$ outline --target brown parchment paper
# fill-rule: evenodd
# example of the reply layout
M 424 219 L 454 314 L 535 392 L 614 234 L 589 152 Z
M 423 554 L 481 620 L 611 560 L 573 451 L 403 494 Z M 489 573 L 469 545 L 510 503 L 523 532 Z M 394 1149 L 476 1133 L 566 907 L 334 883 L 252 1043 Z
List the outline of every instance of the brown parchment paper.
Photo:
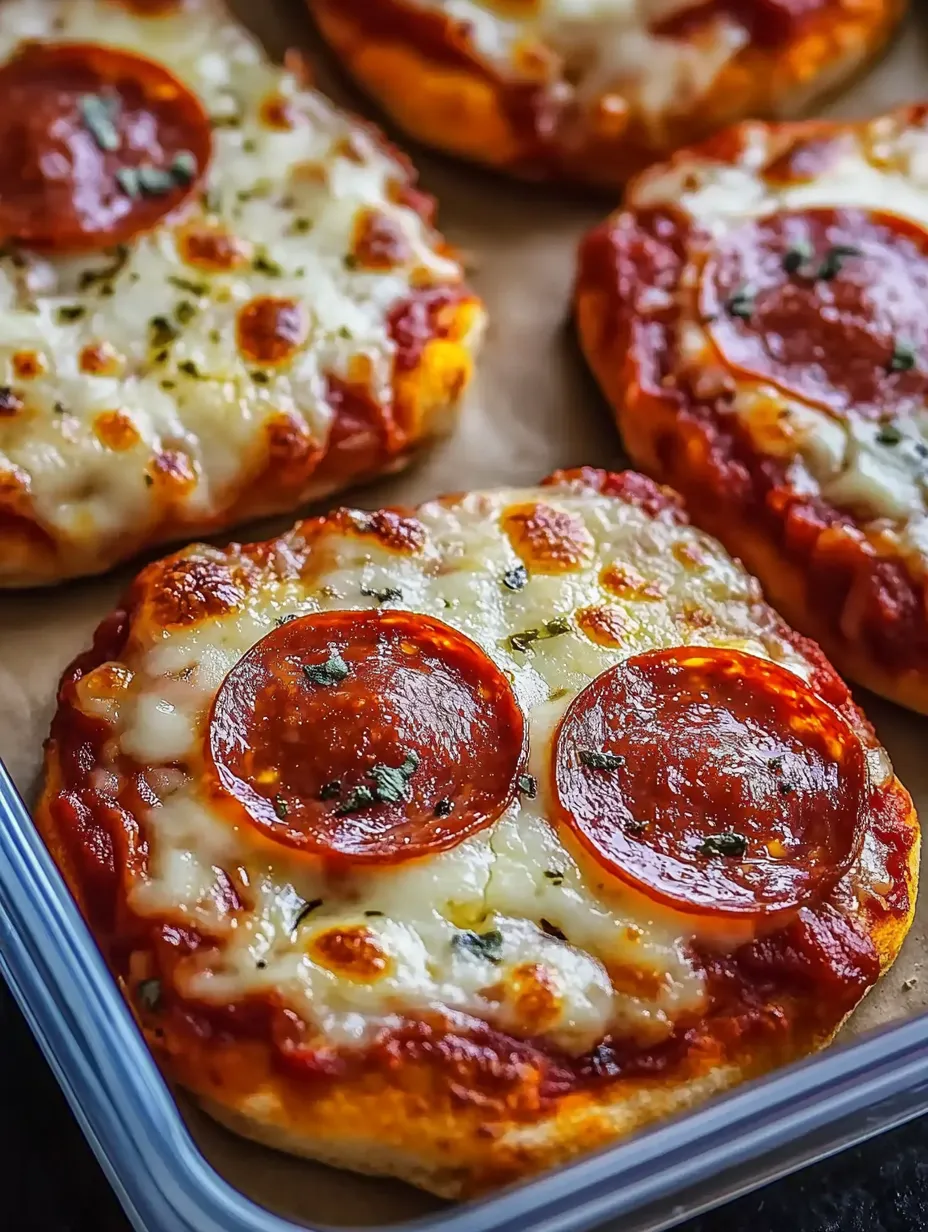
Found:
M 365 508 L 393 502 L 416 503 L 439 492 L 496 484 L 531 483 L 556 467 L 585 464 L 622 466 L 621 447 L 607 408 L 582 364 L 567 316 L 575 246 L 582 232 L 610 208 L 610 201 L 514 183 L 413 149 L 424 187 L 439 196 L 441 229 L 470 259 L 472 283 L 487 302 L 492 319 L 478 380 L 457 432 L 407 474 L 352 494 L 350 501 Z M 109 611 L 134 571 L 132 565 L 107 578 L 29 594 L 0 593 L 0 753 L 27 802 L 34 798 L 58 677 L 71 658 L 88 643 L 94 626 Z M 360 1177 L 294 1159 L 239 1140 L 214 1124 L 180 1096 L 180 1109 L 204 1155 L 231 1183 L 263 1205 L 301 1224 L 371 1225 L 409 1219 L 437 1208 L 438 1201 L 399 1183 Z M 928 94 L 928 6 L 916 0 L 920 13 L 912 17 L 887 56 L 821 112 L 838 116 L 860 116 Z M 900 959 L 845 1029 L 845 1037 L 928 1008 L 928 966 L 920 977 L 928 942 L 928 897 L 926 893 Z M 308 52 L 324 88 L 357 110 L 370 114 L 372 108 L 334 71 L 318 45 L 300 0 L 239 0 L 233 6 L 279 58 L 288 46 Z M 928 721 L 863 693 L 861 700 L 928 824 Z M 287 524 L 280 519 L 239 530 L 234 537 L 263 538 Z

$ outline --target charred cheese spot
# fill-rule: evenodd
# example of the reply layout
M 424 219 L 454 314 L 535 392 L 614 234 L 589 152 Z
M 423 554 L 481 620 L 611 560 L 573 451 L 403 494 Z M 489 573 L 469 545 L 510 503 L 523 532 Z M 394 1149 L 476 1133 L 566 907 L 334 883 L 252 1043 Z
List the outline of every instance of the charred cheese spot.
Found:
M 90 344 L 83 347 L 79 355 L 79 366 L 82 372 L 92 375 L 114 375 L 121 369 L 122 358 L 110 344 L 104 341 Z
M 712 613 L 695 602 L 688 600 L 684 602 L 680 619 L 681 623 L 690 629 L 698 630 L 710 628 L 715 622 Z
M 219 224 L 211 225 L 197 223 L 188 225 L 180 230 L 177 237 L 178 249 L 183 261 L 204 271 L 219 272 L 239 269 L 251 260 L 252 245 L 235 235 Z
M 621 599 L 640 601 L 660 601 L 665 595 L 664 588 L 657 581 L 645 579 L 640 572 L 628 564 L 612 562 L 601 572 L 600 581 L 604 588 Z
M 340 530 L 345 534 L 369 539 L 378 546 L 399 554 L 410 555 L 421 552 L 427 541 L 427 531 L 417 518 L 388 509 L 371 512 L 347 509 L 341 509 L 334 515 Z
M 202 556 L 185 556 L 156 563 L 143 572 L 139 580 L 146 598 L 146 606 L 151 624 L 168 629 L 189 626 L 232 613 L 244 603 L 247 592 L 248 573 L 241 569 L 234 571 L 226 561 Z
M 112 410 L 99 413 L 94 420 L 94 430 L 98 439 L 106 448 L 119 452 L 129 450 L 139 443 L 141 438 L 135 425 L 131 418 L 119 410 Z
M 11 359 L 12 369 L 16 378 L 22 380 L 33 379 L 44 374 L 47 369 L 47 363 L 43 353 L 32 350 L 15 351 Z
M 502 526 L 513 547 L 531 572 L 550 574 L 574 571 L 591 558 L 593 551 L 592 537 L 581 519 L 565 510 L 540 502 L 509 507 L 502 515 Z
M 240 353 L 249 362 L 265 366 L 276 367 L 290 362 L 298 351 L 306 342 L 309 332 L 309 319 L 304 305 L 297 300 L 265 296 L 255 298 L 243 307 L 239 314 L 237 324 L 237 341 Z
M 18 415 L 24 408 L 25 404 L 21 396 L 13 389 L 9 386 L 0 386 L 0 419 Z
M 394 219 L 380 210 L 368 208 L 360 211 L 356 216 L 351 251 L 352 262 L 362 269 L 374 271 L 388 271 L 404 265 L 412 258 L 412 251 L 404 231 Z
M 575 620 L 582 632 L 591 640 L 601 645 L 618 647 L 627 641 L 628 631 L 635 626 L 629 616 L 621 609 L 613 605 L 602 605 L 580 609 L 576 614 Z
M 335 927 L 314 936 L 307 947 L 307 954 L 315 962 L 345 979 L 358 982 L 368 982 L 383 978 L 390 970 L 391 962 L 376 935 L 364 926 L 350 927 Z

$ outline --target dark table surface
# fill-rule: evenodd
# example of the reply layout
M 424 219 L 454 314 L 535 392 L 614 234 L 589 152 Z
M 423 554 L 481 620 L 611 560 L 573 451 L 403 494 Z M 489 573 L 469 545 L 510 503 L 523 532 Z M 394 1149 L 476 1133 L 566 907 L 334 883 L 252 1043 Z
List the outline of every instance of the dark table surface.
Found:
M 73 1119 L 53 1077 L 4 986 L 0 983 L 0 1142 L 0 1185 L 4 1212 L 0 1226 L 14 1232 L 128 1232 L 128 1224 Z M 903 1232 L 928 1228 L 928 1117 L 685 1225 L 684 1232 Z

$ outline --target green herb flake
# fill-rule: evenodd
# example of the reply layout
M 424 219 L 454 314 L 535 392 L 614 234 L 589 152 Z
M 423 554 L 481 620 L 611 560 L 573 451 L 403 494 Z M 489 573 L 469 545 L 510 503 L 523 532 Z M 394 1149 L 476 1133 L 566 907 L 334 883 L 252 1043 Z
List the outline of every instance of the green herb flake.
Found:
M 170 175 L 176 184 L 183 186 L 189 185 L 195 179 L 198 169 L 197 160 L 192 152 L 188 150 L 181 150 L 175 155 L 170 168 Z
M 354 270 L 358 268 L 359 262 L 357 257 L 353 254 L 346 254 L 343 260 L 344 267 L 350 270 Z
M 700 854 L 707 856 L 715 856 L 731 858 L 741 858 L 745 855 L 747 844 L 746 838 L 742 835 L 734 832 L 721 832 L 706 837 L 697 849 Z
M 252 267 L 256 272 L 261 273 L 269 277 L 281 277 L 284 272 L 283 267 L 266 253 L 262 251 L 256 254 L 252 263 Z
M 250 374 L 253 381 L 259 385 L 269 385 L 271 378 L 268 372 L 261 370 L 253 370 Z
M 857 246 L 842 244 L 831 245 L 815 275 L 816 279 L 828 281 L 836 277 L 843 267 L 844 263 L 848 258 L 862 255 L 862 251 Z
M 778 790 L 781 794 L 786 795 L 792 794 L 795 789 L 793 785 L 786 781 L 782 781 L 777 784 Z
M 553 885 L 557 887 L 563 885 L 564 875 L 563 871 L 556 869 L 546 869 L 543 876 Z
M 202 375 L 197 364 L 192 360 L 188 359 L 182 361 L 177 365 L 180 372 L 192 378 L 197 379 Z
M 120 168 L 116 171 L 115 178 L 117 183 L 126 196 L 132 199 L 138 198 L 141 192 L 138 168 L 126 166 Z
M 343 816 L 372 806 L 376 801 L 373 791 L 364 785 L 360 785 L 352 789 L 345 801 L 335 811 L 335 816 Z
M 539 922 L 544 933 L 552 938 L 562 941 L 567 941 L 566 935 L 562 930 L 546 918 L 542 917 Z
M 302 922 L 314 911 L 323 905 L 324 899 L 318 898 L 303 903 L 296 915 L 290 929 L 291 933 L 297 932 Z
M 419 765 L 419 756 L 411 750 L 400 767 L 393 767 L 378 763 L 373 766 L 368 775 L 373 780 L 374 786 L 373 793 L 379 803 L 397 803 L 407 796 L 409 782 Z
M 437 801 L 434 808 L 435 817 L 445 817 L 450 816 L 454 809 L 454 802 L 450 799 L 446 797 Z
M 159 978 L 149 978 L 140 981 L 136 988 L 136 994 L 139 1002 L 147 1012 L 157 1012 L 161 1006 L 162 992 L 162 985 Z
M 537 781 L 535 776 L 526 773 L 520 775 L 518 779 L 518 785 L 519 791 L 530 799 L 535 799 L 537 795 Z
M 902 340 L 897 340 L 894 345 L 891 357 L 887 366 L 890 372 L 902 372 L 909 371 L 915 367 L 916 361 L 916 356 L 914 348 L 910 343 Z
M 150 318 L 148 325 L 149 333 L 149 340 L 152 347 L 162 348 L 176 340 L 180 332 L 167 316 L 157 315 Z
M 182 300 L 175 306 L 174 315 L 179 324 L 186 325 L 190 323 L 196 315 L 198 310 L 194 304 L 188 300 Z
M 353 335 L 349 327 L 342 325 L 338 330 L 338 336 L 346 340 L 352 339 Z
M 591 769 L 610 772 L 620 769 L 625 763 L 625 757 L 605 751 L 589 749 L 579 749 L 579 757 L 582 764 Z
M 805 241 L 798 241 L 787 249 L 781 263 L 783 271 L 789 274 L 797 273 L 801 267 L 812 259 L 813 253 L 811 245 Z
M 320 801 L 326 801 L 336 799 L 340 796 L 342 788 L 341 781 L 336 779 L 323 784 L 318 797 Z
M 372 597 L 380 604 L 396 600 L 402 599 L 403 595 L 402 591 L 398 588 L 394 587 L 388 587 L 380 589 L 373 587 L 362 585 L 360 589 L 361 594 L 366 597 Z
M 288 814 L 288 808 L 287 803 L 283 796 L 278 794 L 274 796 L 272 803 L 274 811 L 278 819 L 285 820 Z
M 501 961 L 503 942 L 503 935 L 497 928 L 483 933 L 478 933 L 471 930 L 460 930 L 452 939 L 453 947 L 488 961 L 496 965 Z
M 61 401 L 55 401 L 53 407 L 55 414 L 65 414 L 67 410 L 65 404 Z
M 83 305 L 75 304 L 63 305 L 58 308 L 56 316 L 59 323 L 70 323 L 75 322 L 83 318 L 86 314 L 86 309 Z
M 154 196 L 162 196 L 168 194 L 176 186 L 170 171 L 143 162 L 136 169 L 139 187 L 143 195 Z
M 314 226 L 313 220 L 305 216 L 301 216 L 294 219 L 290 230 L 295 234 L 306 234 L 312 230 Z
M 747 286 L 741 286 L 725 303 L 725 308 L 730 316 L 745 320 L 749 320 L 755 308 L 755 301 L 754 292 Z
M 881 445 L 892 446 L 899 444 L 902 439 L 902 433 L 898 427 L 890 423 L 881 425 L 877 432 L 875 440 Z
M 306 664 L 302 665 L 303 674 L 309 683 L 324 687 L 336 685 L 347 677 L 350 669 L 337 650 L 331 650 L 328 659 L 320 664 Z
M 154 479 L 151 474 L 146 472 L 143 477 L 146 486 L 150 487 L 154 485 Z
M 84 125 L 91 134 L 99 149 L 106 152 L 113 152 L 119 148 L 120 140 L 118 131 L 113 121 L 118 105 L 116 100 L 107 99 L 95 94 L 86 94 L 81 96 L 78 103 Z
M 208 293 L 209 287 L 205 281 L 200 281 L 191 279 L 177 275 L 168 275 L 166 281 L 178 289 L 189 293 L 195 296 L 200 297 Z
M 504 586 L 513 591 L 518 591 L 522 589 L 527 585 L 528 579 L 528 574 L 525 565 L 520 563 L 506 571 L 503 576 L 502 581 Z
M 376 917 L 383 917 L 385 912 L 378 910 L 372 909 L 370 910 L 365 910 L 364 913 L 365 917 L 373 918 Z
M 507 640 L 507 646 L 512 650 L 527 654 L 532 652 L 533 643 L 566 634 L 571 630 L 570 622 L 566 617 L 560 616 L 545 621 L 541 627 L 525 630 L 511 635 Z

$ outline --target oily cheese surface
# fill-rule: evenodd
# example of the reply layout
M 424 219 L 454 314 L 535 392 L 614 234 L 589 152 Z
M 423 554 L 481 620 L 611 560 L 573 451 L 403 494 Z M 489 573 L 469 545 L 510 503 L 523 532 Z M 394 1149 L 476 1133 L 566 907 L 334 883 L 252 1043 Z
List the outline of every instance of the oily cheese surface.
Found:
M 198 546 L 146 568 L 129 592 L 124 611 L 102 626 L 94 649 L 66 675 L 48 754 L 39 825 L 126 988 L 160 1059 L 215 1115 L 262 1142 L 362 1170 L 397 1174 L 442 1194 L 472 1193 L 562 1160 L 828 1041 L 859 994 L 787 997 L 788 1029 L 742 1047 L 713 1040 L 655 1079 L 623 1076 L 589 1091 L 568 1077 L 570 1066 L 594 1066 L 603 1039 L 633 1039 L 638 1050 L 666 1048 L 713 1005 L 712 965 L 696 957 L 702 946 L 723 958 L 753 940 L 753 926 L 685 915 L 618 884 L 566 840 L 552 820 L 549 774 L 553 730 L 573 697 L 608 667 L 644 650 L 685 645 L 730 647 L 780 664 L 835 698 L 865 744 L 873 795 L 863 845 L 828 909 L 868 933 L 881 968 L 892 962 L 912 917 L 916 825 L 909 801 L 871 731 L 814 649 L 794 637 L 761 599 L 758 586 L 707 537 L 687 525 L 675 502 L 645 479 L 583 472 L 538 489 L 486 492 L 428 503 L 412 513 L 338 511 L 266 544 L 225 551 Z M 356 868 L 336 877 L 220 812 L 205 785 L 203 734 L 220 683 L 243 656 L 287 617 L 348 609 L 403 610 L 437 618 L 472 639 L 507 675 L 528 722 L 529 780 L 495 823 L 437 855 L 392 866 Z M 95 827 L 115 845 L 116 879 L 87 857 Z M 297 1022 L 312 1045 L 312 1071 L 288 1034 Z M 901 865 L 888 859 L 885 836 L 903 852 Z M 271 1004 L 274 1027 L 259 1016 Z
M 627 446 L 639 465 L 685 492 L 695 517 L 745 560 L 788 620 L 817 639 L 844 674 L 920 711 L 928 708 L 928 629 L 924 606 L 928 519 L 925 341 L 919 331 L 926 298 L 923 249 L 928 221 L 928 135 L 924 108 L 913 106 L 861 124 L 741 125 L 647 173 L 631 186 L 627 206 L 587 240 L 577 284 L 578 321 L 584 349 L 618 415 Z M 779 279 L 776 323 L 745 278 L 719 305 L 708 305 L 705 287 L 731 250 L 757 252 L 763 243 L 771 254 L 761 278 Z M 609 251 L 627 261 L 631 278 L 622 292 L 608 271 Z M 623 366 L 628 337 L 641 337 L 663 313 L 651 342 L 636 346 L 631 369 Z M 662 251 L 666 260 L 658 288 L 645 289 Z M 808 351 L 781 341 L 812 337 Z M 654 361 L 659 346 L 668 358 L 660 372 Z
M 170 68 L 209 116 L 212 157 L 199 190 L 153 229 L 111 249 L 76 255 L 7 246 L 0 262 L 0 585 L 25 585 L 101 570 L 151 543 L 216 529 L 250 516 L 293 507 L 359 479 L 400 466 L 415 444 L 445 428 L 468 378 L 483 311 L 461 285 L 461 267 L 428 222 L 428 199 L 411 191 L 409 166 L 372 131 L 339 111 L 292 72 L 273 65 L 216 0 L 154 7 L 107 0 L 13 0 L 0 11 L 0 69 L 29 42 L 90 44 L 105 34 L 105 45 L 140 54 Z
M 497 5 L 493 0 L 388 0 L 375 7 L 358 0 L 307 0 L 323 32 L 356 77 L 398 121 L 422 141 L 529 176 L 575 179 L 616 186 L 650 160 L 746 115 L 792 115 L 859 67 L 885 40 L 904 10 L 896 0 L 871 0 L 854 6 L 823 0 L 801 8 L 778 1 L 765 6 L 701 5 L 689 0 L 535 0 Z

